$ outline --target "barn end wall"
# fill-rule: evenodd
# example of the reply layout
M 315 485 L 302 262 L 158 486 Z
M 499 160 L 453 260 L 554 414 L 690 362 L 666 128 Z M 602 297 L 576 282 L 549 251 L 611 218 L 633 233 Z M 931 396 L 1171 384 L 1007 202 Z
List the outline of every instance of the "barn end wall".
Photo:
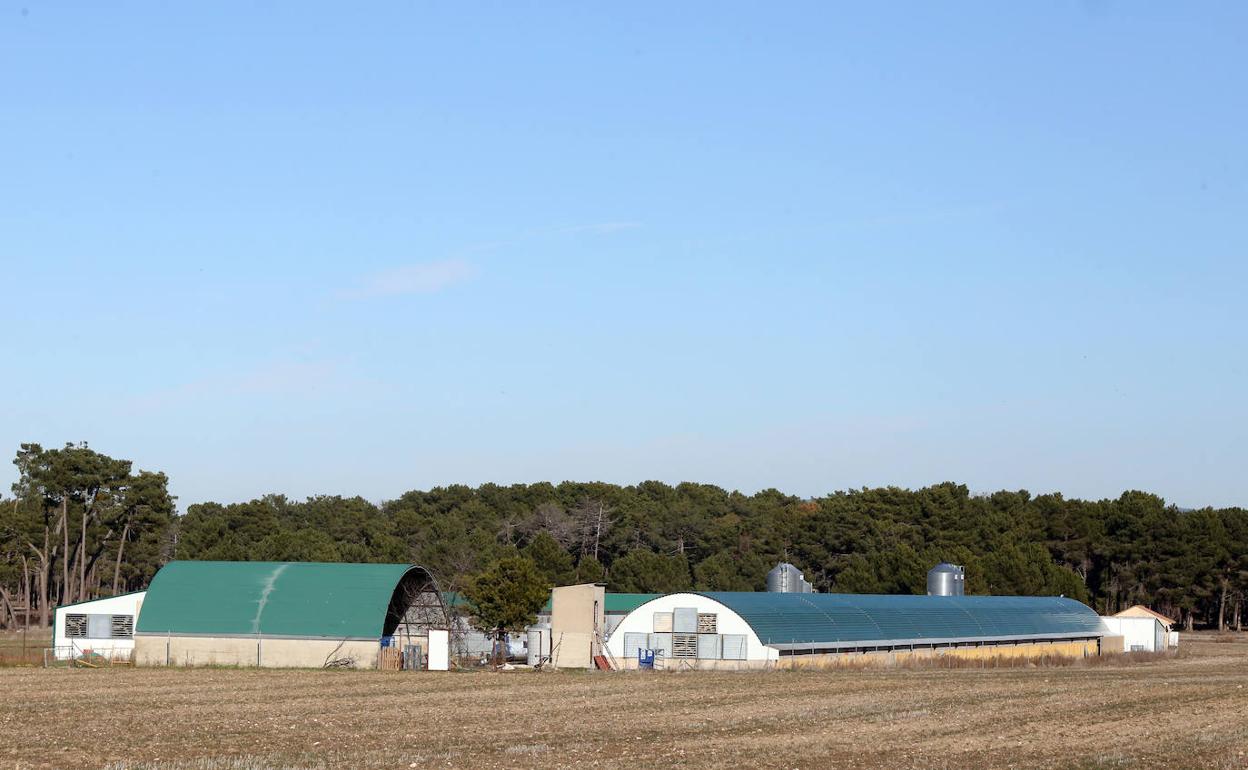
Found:
M 674 612 L 676 608 L 693 607 L 700 613 L 715 613 L 717 617 L 717 633 L 745 636 L 746 642 L 746 655 L 744 660 L 702 660 L 707 664 L 706 668 L 718 668 L 733 670 L 753 667 L 743 664 L 753 662 L 764 663 L 779 656 L 777 651 L 762 644 L 747 622 L 722 603 L 699 594 L 683 592 L 661 596 L 643 603 L 625 617 L 613 630 L 607 642 L 607 650 L 623 668 L 636 668 L 636 652 L 625 649 L 625 635 L 631 633 L 650 634 L 654 632 L 654 613 Z M 673 661 L 667 660 L 667 667 L 675 667 Z M 681 659 L 681 665 L 686 663 L 691 659 Z
M 72 659 L 89 652 L 115 660 L 130 660 L 135 646 L 133 637 L 66 637 L 66 615 L 73 614 L 131 615 L 137 622 L 146 592 L 139 591 L 116 596 L 55 607 L 53 619 L 53 656 L 59 660 Z
M 137 665 L 158 666 L 225 666 L 283 668 L 323 668 L 328 661 L 350 659 L 354 668 L 377 668 L 380 643 L 370 640 L 352 641 L 311 639 L 163 636 L 144 636 L 135 638 L 135 661 Z
M 1151 652 L 1164 651 L 1168 646 L 1168 634 L 1164 624 L 1152 617 L 1113 616 L 1102 618 L 1102 623 L 1108 633 L 1123 637 L 1124 652 L 1145 651 Z

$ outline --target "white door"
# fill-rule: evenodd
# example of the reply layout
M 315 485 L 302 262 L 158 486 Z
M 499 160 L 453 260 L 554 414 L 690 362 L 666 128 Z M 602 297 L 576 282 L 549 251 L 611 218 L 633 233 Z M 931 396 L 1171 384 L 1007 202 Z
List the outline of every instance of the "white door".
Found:
M 429 646 L 428 657 L 428 670 L 434 670 L 445 671 L 449 669 L 449 631 L 430 629 L 428 633 L 428 642 Z

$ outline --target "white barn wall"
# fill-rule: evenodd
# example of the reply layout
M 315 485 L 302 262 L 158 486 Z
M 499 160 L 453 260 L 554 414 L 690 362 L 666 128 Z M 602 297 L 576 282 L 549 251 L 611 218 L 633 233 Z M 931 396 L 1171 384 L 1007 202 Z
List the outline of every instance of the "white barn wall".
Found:
M 57 659 L 64 660 L 75 658 L 88 651 L 109 657 L 129 657 L 134 649 L 134 638 L 66 637 L 66 616 L 70 614 L 101 615 L 131 615 L 134 619 L 134 626 L 137 627 L 139 614 L 146 591 L 132 593 L 56 607 L 54 612 L 53 635 L 54 654 Z
M 1130 652 L 1136 647 L 1142 647 L 1144 651 L 1154 652 L 1166 650 L 1168 643 L 1168 633 L 1163 624 L 1154 618 L 1148 617 L 1126 617 L 1114 616 L 1102 618 L 1102 624 L 1110 634 L 1123 636 L 1124 640 L 1123 648 L 1124 652 Z
M 779 660 L 779 651 L 763 645 L 747 622 L 736 613 L 718 601 L 697 594 L 687 593 L 678 593 L 662 596 L 648 601 L 626 615 L 613 630 L 607 640 L 606 647 L 612 657 L 625 666 L 624 638 L 627 633 L 653 633 L 653 615 L 657 612 L 671 612 L 677 608 L 696 608 L 699 613 L 717 613 L 718 634 L 743 635 L 747 638 L 746 661 L 763 662 Z M 722 661 L 727 666 L 741 661 Z M 627 666 L 632 667 L 636 662 L 635 656 Z M 700 661 L 705 664 L 714 661 Z

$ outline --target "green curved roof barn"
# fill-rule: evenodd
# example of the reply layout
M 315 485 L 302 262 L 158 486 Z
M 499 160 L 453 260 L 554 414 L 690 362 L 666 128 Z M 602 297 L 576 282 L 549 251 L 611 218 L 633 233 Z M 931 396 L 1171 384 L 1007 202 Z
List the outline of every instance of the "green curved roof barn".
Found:
M 135 629 L 138 635 L 250 636 L 300 638 L 375 639 L 393 632 L 401 613 L 400 586 L 410 576 L 424 582 L 430 578 L 423 568 L 407 564 L 358 564 L 350 563 L 178 561 L 167 563 L 152 579 Z

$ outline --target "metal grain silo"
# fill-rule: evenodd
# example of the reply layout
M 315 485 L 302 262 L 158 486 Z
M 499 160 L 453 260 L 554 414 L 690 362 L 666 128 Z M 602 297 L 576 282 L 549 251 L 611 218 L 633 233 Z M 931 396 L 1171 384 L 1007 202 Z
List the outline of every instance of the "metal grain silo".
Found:
M 552 652 L 551 646 L 552 628 L 549 623 L 539 623 L 527 627 L 527 663 L 531 666 L 535 666 L 545 662 Z
M 927 575 L 927 594 L 933 596 L 961 596 L 965 594 L 965 573 L 963 567 L 943 562 L 930 569 Z
M 774 593 L 813 593 L 813 587 L 809 582 L 805 581 L 802 573 L 793 565 L 789 563 L 780 563 L 768 573 L 766 581 L 767 591 Z

